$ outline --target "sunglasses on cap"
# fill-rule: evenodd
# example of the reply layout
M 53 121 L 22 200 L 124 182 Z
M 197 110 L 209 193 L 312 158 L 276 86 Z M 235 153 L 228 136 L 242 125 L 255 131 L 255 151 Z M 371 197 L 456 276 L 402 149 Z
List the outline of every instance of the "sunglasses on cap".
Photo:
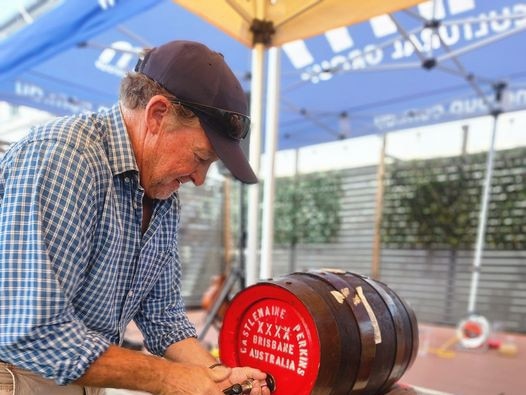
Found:
M 236 112 L 214 107 L 179 99 L 171 99 L 172 103 L 181 105 L 190 110 L 198 116 L 203 115 L 207 116 L 213 119 L 213 120 L 223 133 L 226 133 L 231 138 L 235 140 L 243 140 L 247 135 L 250 128 L 250 119 L 247 115 Z

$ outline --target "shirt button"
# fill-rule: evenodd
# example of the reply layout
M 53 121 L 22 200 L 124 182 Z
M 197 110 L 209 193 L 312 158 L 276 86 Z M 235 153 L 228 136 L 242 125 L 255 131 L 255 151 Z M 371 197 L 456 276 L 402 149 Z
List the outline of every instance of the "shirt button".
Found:
M 131 297 L 135 294 L 134 293 L 133 291 L 129 291 L 128 294 L 129 297 Z
M 124 180 L 125 183 L 129 183 L 130 182 L 130 178 L 129 177 L 125 177 Z

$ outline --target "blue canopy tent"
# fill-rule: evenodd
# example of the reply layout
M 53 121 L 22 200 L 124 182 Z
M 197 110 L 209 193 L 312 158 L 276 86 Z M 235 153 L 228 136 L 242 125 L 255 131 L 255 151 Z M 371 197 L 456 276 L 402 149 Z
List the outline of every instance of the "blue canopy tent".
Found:
M 505 0 L 496 3 L 489 0 L 435 0 L 403 12 L 380 16 L 367 22 L 331 30 L 320 36 L 284 43 L 280 72 L 279 148 L 288 148 L 454 119 L 526 108 L 526 71 L 524 67 L 526 41 L 522 33 L 526 28 L 525 5 L 517 1 Z M 32 106 L 60 114 L 82 111 L 110 105 L 117 99 L 118 84 L 123 73 L 132 68 L 141 49 L 173 39 L 191 39 L 203 42 L 224 53 L 227 60 L 249 89 L 251 53 L 249 49 L 169 0 L 151 0 L 139 2 L 131 0 L 107 1 L 66 0 L 26 28 L 0 42 L 0 100 Z M 488 177 L 485 190 L 486 202 L 490 180 L 492 155 L 488 155 Z M 485 214 L 481 213 L 479 237 L 482 241 Z
M 33 23 L 0 43 L 0 81 L 1 99 L 12 103 L 34 107 L 59 115 L 91 110 L 111 105 L 117 100 L 119 83 L 122 76 L 134 67 L 139 53 L 146 47 L 151 47 L 178 37 L 206 41 L 212 46 L 216 45 L 224 48 L 225 55 L 245 70 L 249 54 L 243 47 L 230 40 L 208 24 L 200 23 L 201 32 L 194 30 L 198 19 L 168 1 L 150 0 L 137 2 L 122 0 L 105 9 L 95 1 L 64 1 Z M 155 29 L 151 26 L 166 26 L 161 29 Z
M 464 69 L 464 75 L 454 65 L 455 61 L 434 38 L 432 48 L 428 45 L 431 30 L 422 27 L 433 24 L 423 21 L 424 7 L 394 14 L 397 21 L 407 33 L 406 37 L 397 30 L 393 21 L 379 18 L 308 39 L 285 44 L 281 67 L 281 109 L 279 119 L 279 148 L 284 149 L 413 126 L 484 114 L 488 111 L 479 94 L 493 96 L 493 83 L 506 81 L 511 100 L 506 105 L 505 111 L 525 108 L 522 90 L 526 85 L 526 72 L 523 67 L 526 42 L 522 34 L 514 34 L 525 29 L 522 4 L 511 0 L 501 1 L 498 6 L 489 0 L 468 1 L 473 7 L 453 8 L 454 1 L 441 2 L 443 9 L 437 12 L 437 19 L 444 18 L 438 28 L 443 34 L 450 53 L 456 51 Z M 221 51 L 249 90 L 251 51 L 214 27 L 169 0 L 119 1 L 104 9 L 95 1 L 68 0 L 62 2 L 55 8 L 24 29 L 0 42 L 0 100 L 35 107 L 61 115 L 110 105 L 116 100 L 121 76 L 133 67 L 141 49 L 176 38 L 202 41 Z M 410 41 L 420 48 L 421 56 L 437 59 L 437 65 L 420 57 Z M 470 77 L 478 84 L 479 93 L 467 82 Z

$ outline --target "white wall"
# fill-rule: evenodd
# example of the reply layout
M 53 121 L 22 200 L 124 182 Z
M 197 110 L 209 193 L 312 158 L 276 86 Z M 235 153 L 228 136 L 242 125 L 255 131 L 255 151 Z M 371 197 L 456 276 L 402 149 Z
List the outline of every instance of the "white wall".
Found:
M 386 151 L 387 157 L 405 160 L 455 156 L 461 153 L 463 141 L 463 128 L 467 126 L 468 134 L 466 153 L 486 152 L 490 147 L 493 124 L 493 117 L 489 116 L 476 118 L 390 132 L 387 136 Z M 306 173 L 376 165 L 380 158 L 382 139 L 382 135 L 372 135 L 300 148 L 296 150 L 285 150 L 277 152 L 276 161 L 276 174 L 279 177 L 294 175 L 297 158 L 298 173 Z M 503 113 L 498 119 L 496 142 L 496 150 L 508 149 L 521 146 L 526 146 L 526 111 Z M 265 157 L 263 156 L 261 169 L 265 167 Z

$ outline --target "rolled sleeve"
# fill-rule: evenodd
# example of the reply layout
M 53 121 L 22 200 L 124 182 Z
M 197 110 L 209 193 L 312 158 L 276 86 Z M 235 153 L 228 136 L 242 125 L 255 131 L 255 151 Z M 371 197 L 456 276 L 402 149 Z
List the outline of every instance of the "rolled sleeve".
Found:
M 169 346 L 179 341 L 192 337 L 197 337 L 195 326 L 189 321 L 186 314 L 184 302 L 181 293 L 181 268 L 176 250 L 175 250 L 155 286 L 143 302 L 141 312 L 136 316 L 135 321 L 145 336 L 145 346 L 152 354 L 163 356 Z
M 106 351 L 110 343 L 98 333 L 89 330 L 77 320 L 54 325 L 47 325 L 35 328 L 31 332 L 20 337 L 16 343 L 1 347 L 2 359 L 17 366 L 36 372 L 47 378 L 52 379 L 59 384 L 68 384 L 80 378 L 97 358 Z
M 96 211 L 90 202 L 89 194 L 91 182 L 89 170 L 78 151 L 62 143 L 35 141 L 18 150 L 2 164 L 0 221 L 0 359 L 26 369 L 36 372 L 61 384 L 67 384 L 82 376 L 89 366 L 109 346 L 109 342 L 100 334 L 88 328 L 77 315 L 72 302 L 81 284 L 88 263 L 90 231 Z

